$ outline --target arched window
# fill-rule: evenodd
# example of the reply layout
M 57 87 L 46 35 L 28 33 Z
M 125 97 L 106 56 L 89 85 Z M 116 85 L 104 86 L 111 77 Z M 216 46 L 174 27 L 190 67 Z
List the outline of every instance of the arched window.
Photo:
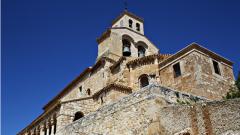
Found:
M 89 89 L 87 89 L 87 94 L 90 95 L 91 95 L 91 90 Z
M 130 19 L 129 20 L 129 27 L 132 28 L 133 21 Z
M 140 31 L 140 24 L 138 23 L 136 23 L 136 30 L 139 31 Z
M 144 74 L 145 75 L 141 75 L 139 78 L 140 88 L 142 88 L 149 85 L 149 82 L 148 75 Z
M 138 46 L 138 57 L 144 57 L 145 55 L 145 53 L 146 49 L 144 47 L 140 46 Z
M 77 112 L 75 113 L 73 121 L 75 121 L 85 116 L 84 115 L 83 113 L 79 111 L 80 112 Z
M 123 52 L 123 56 L 131 56 L 131 52 L 130 48 L 131 44 L 128 40 L 125 39 L 124 38 L 122 42 L 123 46 L 122 51 Z

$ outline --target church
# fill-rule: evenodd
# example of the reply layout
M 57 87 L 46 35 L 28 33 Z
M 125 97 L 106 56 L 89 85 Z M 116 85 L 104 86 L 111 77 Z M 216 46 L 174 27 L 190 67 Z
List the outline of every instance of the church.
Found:
M 174 54 L 163 54 L 159 48 L 150 41 L 144 33 L 144 20 L 140 17 L 126 10 L 125 9 L 117 18 L 112 21 L 112 25 L 101 35 L 97 38 L 98 48 L 98 55 L 94 64 L 90 66 L 83 71 L 51 100 L 43 107 L 43 113 L 17 134 L 20 135 L 30 135 L 81 134 L 146 134 L 145 130 L 142 132 L 131 133 L 121 132 L 102 125 L 90 129 L 72 133 L 64 132 L 66 128 L 74 127 L 78 123 L 81 127 L 80 121 L 90 124 L 92 122 L 86 121 L 102 111 L 106 111 L 109 106 L 109 113 L 113 109 L 121 108 L 113 106 L 124 100 L 122 104 L 126 109 L 126 104 L 132 103 L 135 98 L 141 98 L 140 91 L 146 93 L 152 90 L 160 95 L 152 97 L 161 99 L 161 105 L 166 106 L 176 104 L 188 104 L 218 101 L 222 99 L 226 94 L 234 83 L 233 66 L 233 62 L 211 51 L 196 43 L 191 43 Z M 175 133 L 190 129 L 186 135 L 200 133 L 200 129 L 192 128 L 187 128 L 174 132 Z M 121 111 L 124 115 L 135 110 Z M 152 129 L 147 128 L 148 134 L 154 134 Z M 150 102 L 152 98 L 147 98 L 142 101 Z M 212 133 L 216 130 L 207 130 L 208 126 L 204 130 Z M 138 126 L 142 125 L 146 121 L 142 121 Z M 171 134 L 171 130 L 163 132 Z M 158 104 L 160 100 L 153 101 Z M 158 130 L 163 129 L 161 126 Z M 167 130 L 169 128 L 163 127 Z M 113 117 L 109 117 L 111 120 Z M 106 120 L 100 123 L 104 123 Z

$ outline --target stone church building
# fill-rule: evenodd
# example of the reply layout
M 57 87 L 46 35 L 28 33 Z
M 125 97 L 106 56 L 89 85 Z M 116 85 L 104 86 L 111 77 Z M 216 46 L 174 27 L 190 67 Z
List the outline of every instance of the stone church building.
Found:
M 61 135 L 76 134 L 177 134 L 201 134 L 202 132 L 210 134 L 216 134 L 220 133 L 220 128 L 215 130 L 213 116 L 204 115 L 207 109 L 203 107 L 199 109 L 198 105 L 203 103 L 215 107 L 212 102 L 220 105 L 224 108 L 234 105 L 239 109 L 239 105 L 235 104 L 235 101 L 231 101 L 231 105 L 227 105 L 229 101 L 219 103 L 222 98 L 228 91 L 230 87 L 234 84 L 233 63 L 229 60 L 195 43 L 191 43 L 174 54 L 163 54 L 159 48 L 150 41 L 144 33 L 144 19 L 124 10 L 112 23 L 111 27 L 106 30 L 97 40 L 98 46 L 98 55 L 94 64 L 86 69 L 71 82 L 43 107 L 44 112 L 25 128 L 17 134 L 20 135 L 53 135 L 57 134 Z M 195 111 L 188 107 L 181 111 L 175 109 L 174 113 L 179 111 L 179 115 L 186 110 L 191 110 L 186 114 L 192 117 L 189 126 L 186 126 L 188 122 L 180 124 L 181 126 L 185 125 L 185 127 L 178 128 L 176 124 L 174 129 L 167 126 L 157 126 L 144 118 L 152 116 L 158 116 L 155 120 L 161 120 L 161 125 L 173 119 L 172 117 L 165 121 L 162 116 L 167 116 L 170 112 L 163 115 L 163 110 L 174 105 L 180 104 L 184 106 L 196 104 Z M 137 114 L 143 110 L 153 110 L 154 105 L 157 108 L 164 107 L 158 110 L 161 116 L 151 114 L 154 112 L 144 111 L 140 114 Z M 144 109 L 144 107 L 136 107 L 140 102 L 141 97 L 145 107 L 150 107 L 150 109 Z M 238 125 L 240 122 L 240 115 L 234 114 L 237 118 Z M 136 109 L 126 110 L 127 107 L 131 108 L 134 103 Z M 200 119 L 200 115 L 198 110 L 203 110 L 201 115 L 206 116 Z M 136 126 L 135 124 L 143 115 L 143 119 Z M 194 125 L 193 119 L 199 119 L 198 123 Z M 201 121 L 208 126 L 198 126 Z M 102 118 L 109 118 L 99 122 Z M 137 112 L 133 117 L 131 113 Z M 127 129 L 127 125 L 132 129 Z M 144 125 L 147 121 L 149 124 Z M 210 114 L 211 110 L 207 110 Z M 116 116 L 117 112 L 120 115 Z M 222 109 L 216 109 L 217 111 Z M 209 120 L 211 125 L 209 126 Z M 117 109 L 122 108 L 122 110 Z

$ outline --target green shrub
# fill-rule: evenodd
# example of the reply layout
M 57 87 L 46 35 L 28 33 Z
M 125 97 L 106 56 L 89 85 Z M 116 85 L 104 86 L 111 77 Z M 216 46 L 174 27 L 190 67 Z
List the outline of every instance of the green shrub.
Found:
M 224 98 L 225 99 L 229 99 L 240 98 L 240 71 L 238 74 L 237 80 L 235 81 L 235 85 L 231 87 L 229 91 Z

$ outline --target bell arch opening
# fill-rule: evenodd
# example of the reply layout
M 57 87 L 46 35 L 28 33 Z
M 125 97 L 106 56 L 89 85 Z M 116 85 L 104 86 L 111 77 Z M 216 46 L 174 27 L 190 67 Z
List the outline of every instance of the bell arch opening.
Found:
M 138 46 L 138 57 L 144 57 L 145 55 L 146 49 L 142 46 Z
M 123 46 L 122 51 L 123 55 L 122 53 L 123 56 L 128 56 L 126 57 L 131 56 L 131 42 L 128 40 L 127 39 L 123 39 L 122 42 Z

